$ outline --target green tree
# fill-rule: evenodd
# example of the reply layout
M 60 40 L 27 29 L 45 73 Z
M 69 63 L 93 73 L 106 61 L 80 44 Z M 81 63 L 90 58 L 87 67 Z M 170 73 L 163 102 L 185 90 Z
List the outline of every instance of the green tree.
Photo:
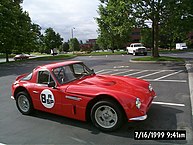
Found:
M 17 18 L 20 14 L 21 16 L 21 9 L 18 1 L 6 0 L 1 0 L 0 3 L 0 50 L 1 52 L 6 54 L 6 62 L 8 62 L 9 61 L 8 56 L 8 54 L 10 54 L 14 48 L 17 42 L 16 41 L 16 35 L 18 31 L 17 26 L 18 25 L 17 22 L 18 19 Z
M 13 52 L 18 53 L 29 53 L 35 49 L 37 38 L 40 32 L 40 29 L 36 30 L 37 26 L 36 24 L 32 24 L 29 15 L 25 10 L 24 12 L 20 4 L 23 0 L 1 0 L 0 3 L 0 52 L 5 53 L 6 55 L 6 59 L 7 63 L 9 60 L 7 55 Z
M 70 39 L 69 45 L 70 49 L 70 51 L 74 51 L 72 52 L 76 51 L 79 51 L 80 49 L 80 45 L 78 40 L 76 39 L 78 38 L 74 38 Z
M 94 52 L 95 51 L 100 50 L 99 46 L 96 42 L 93 47 Z
M 44 39 L 44 35 L 42 33 L 39 37 L 38 42 L 38 51 L 41 53 L 46 53 L 46 47 Z
M 69 46 L 68 42 L 64 42 L 63 45 L 63 51 L 68 52 L 69 50 Z
M 133 24 L 134 21 L 133 21 L 132 17 L 129 17 L 129 14 L 131 10 L 130 8 L 131 6 L 127 4 L 127 0 L 100 0 L 101 3 L 98 8 L 99 18 L 96 18 L 97 24 L 98 22 L 99 30 L 98 28 L 99 36 L 97 42 L 98 45 L 103 48 L 107 48 L 112 50 L 113 53 L 114 51 L 114 49 L 122 47 L 128 40 L 129 39 L 129 35 L 131 31 Z
M 49 28 L 45 30 L 44 42 L 45 42 L 46 49 L 46 53 L 50 53 L 50 50 L 55 48 L 59 48 L 60 45 L 62 45 L 63 38 L 61 38 L 60 34 L 55 32 L 53 29 L 54 28 Z
M 66 42 L 65 42 L 59 47 L 59 51 L 62 52 L 62 51 L 67 52 L 69 51 L 69 44 Z
M 34 24 L 34 22 L 31 26 L 31 32 L 30 30 L 31 34 L 31 38 L 32 46 L 32 51 L 37 51 L 38 52 L 40 47 L 44 44 L 43 43 L 41 36 L 42 37 L 41 31 L 41 27 L 37 24 Z
M 175 35 L 178 37 L 180 31 L 184 31 L 184 27 L 186 32 L 187 29 L 189 32 L 190 28 L 188 25 L 190 25 L 191 17 L 190 17 L 192 13 L 193 9 L 193 5 L 192 0 L 180 1 L 182 0 L 131 0 L 127 2 L 130 2 L 134 11 L 131 14 L 137 21 L 139 25 L 139 23 L 144 24 L 147 20 L 151 22 L 152 34 L 152 48 L 153 46 L 152 52 L 152 56 L 155 57 L 159 57 L 159 50 L 158 52 L 160 29 L 165 27 L 165 31 L 166 30 L 175 34 L 171 37 L 175 39 Z M 184 18 L 182 17 L 186 18 L 186 21 L 181 19 Z
M 15 39 L 13 39 L 14 44 L 14 48 L 13 52 L 16 53 L 31 53 L 29 52 L 33 51 L 34 44 L 35 42 L 33 40 L 33 31 L 31 22 L 31 18 L 30 18 L 28 13 L 26 12 L 22 12 L 22 8 L 21 10 L 20 8 L 21 14 L 16 17 L 17 21 L 16 26 L 15 25 L 17 31 L 15 31 Z
M 145 29 L 144 27 L 141 31 L 141 43 L 145 45 L 143 46 L 149 47 L 147 48 L 151 48 L 152 44 L 152 36 L 151 29 L 147 27 Z

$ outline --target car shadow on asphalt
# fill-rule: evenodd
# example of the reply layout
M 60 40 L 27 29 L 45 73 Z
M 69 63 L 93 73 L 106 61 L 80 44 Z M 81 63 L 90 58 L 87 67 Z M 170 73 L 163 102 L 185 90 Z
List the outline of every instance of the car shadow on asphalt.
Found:
M 126 123 L 122 128 L 114 132 L 102 132 L 93 126 L 91 122 L 84 122 L 56 115 L 40 111 L 35 111 L 33 115 L 30 117 L 35 117 L 52 121 L 71 126 L 72 127 L 77 127 L 88 130 L 90 133 L 96 135 L 102 133 L 108 134 L 113 136 L 117 136 L 127 138 L 134 139 L 134 131 L 141 130 L 147 131 L 148 130 L 178 130 L 176 117 L 178 113 L 183 113 L 183 111 L 172 107 L 167 107 L 160 105 L 155 105 L 153 104 L 150 109 L 148 113 L 148 117 L 145 121 L 133 122 Z M 185 144 L 188 142 L 185 140 L 155 140 L 156 142 L 163 143 L 181 144 Z M 142 141 L 136 140 L 136 142 L 140 142 Z M 147 141 L 143 142 L 144 142 L 144 144 L 149 142 Z

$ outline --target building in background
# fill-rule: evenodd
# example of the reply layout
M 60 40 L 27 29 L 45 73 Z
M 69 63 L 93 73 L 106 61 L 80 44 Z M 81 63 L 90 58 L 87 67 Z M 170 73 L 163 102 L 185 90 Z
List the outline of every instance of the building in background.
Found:
M 89 39 L 85 42 L 87 43 L 81 44 L 80 43 L 80 48 L 82 51 L 86 51 L 91 50 L 96 44 L 96 40 L 98 39 Z
M 188 36 L 188 37 L 191 42 L 192 45 L 193 43 L 193 31 L 189 33 Z
M 131 43 L 139 43 L 141 39 L 141 28 L 134 28 L 131 33 L 130 37 L 131 41 Z

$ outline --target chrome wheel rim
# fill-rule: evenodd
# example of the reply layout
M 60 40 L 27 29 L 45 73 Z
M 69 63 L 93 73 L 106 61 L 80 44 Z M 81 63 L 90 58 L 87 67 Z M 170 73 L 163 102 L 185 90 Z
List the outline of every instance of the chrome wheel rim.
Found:
M 29 110 L 30 106 L 29 101 L 25 95 L 20 95 L 18 98 L 18 105 L 21 110 L 21 111 L 26 112 Z
M 96 121 L 101 127 L 106 128 L 111 128 L 115 126 L 118 120 L 118 117 L 116 112 L 113 108 L 109 106 L 104 105 L 99 107 L 98 107 L 95 112 L 95 119 Z

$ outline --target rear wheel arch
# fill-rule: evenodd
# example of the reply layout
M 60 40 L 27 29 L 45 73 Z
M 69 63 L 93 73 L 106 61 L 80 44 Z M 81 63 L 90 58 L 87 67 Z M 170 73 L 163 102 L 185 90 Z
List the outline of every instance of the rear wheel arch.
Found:
M 25 87 L 20 86 L 17 88 L 16 89 L 14 93 L 14 98 L 16 99 L 17 94 L 20 92 L 26 92 L 30 97 L 29 93 Z
M 14 97 L 16 101 L 16 105 L 18 109 L 22 114 L 26 115 L 30 115 L 34 110 L 32 99 L 29 93 L 25 87 L 19 86 L 21 87 L 16 88 L 15 92 L 14 93 Z

